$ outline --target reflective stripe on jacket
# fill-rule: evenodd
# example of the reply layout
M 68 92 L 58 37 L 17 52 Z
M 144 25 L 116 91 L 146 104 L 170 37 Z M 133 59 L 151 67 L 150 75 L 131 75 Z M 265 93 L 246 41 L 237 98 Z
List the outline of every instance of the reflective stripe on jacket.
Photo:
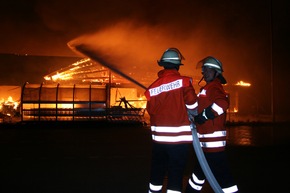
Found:
M 160 143 L 173 144 L 188 143 L 192 142 L 192 136 L 190 128 L 190 122 L 187 113 L 187 109 L 193 109 L 197 108 L 197 97 L 194 89 L 192 85 L 192 81 L 190 77 L 182 76 L 180 74 L 177 70 L 171 69 L 165 69 L 158 72 L 158 79 L 149 86 L 145 92 L 145 95 L 147 99 L 147 104 L 146 109 L 150 117 L 150 121 L 152 133 L 152 137 L 153 141 Z
M 229 101 L 228 96 L 218 78 L 208 83 L 203 87 L 198 95 L 198 113 L 200 113 L 207 107 L 211 106 L 211 109 L 215 116 L 214 120 L 208 119 L 205 123 L 200 125 L 196 123 L 197 131 L 199 135 L 200 142 L 202 147 L 205 152 L 216 152 L 225 150 L 226 140 L 226 130 L 225 126 L 226 116 L 226 112 L 229 106 Z

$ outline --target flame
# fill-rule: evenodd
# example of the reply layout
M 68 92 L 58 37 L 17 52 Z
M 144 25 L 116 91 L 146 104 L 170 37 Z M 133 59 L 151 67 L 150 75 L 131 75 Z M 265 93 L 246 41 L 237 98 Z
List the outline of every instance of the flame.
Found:
M 238 113 L 238 107 L 234 107 L 232 108 L 227 110 L 228 113 Z
M 3 106 L 12 106 L 14 110 L 15 109 L 16 110 L 19 105 L 19 102 L 14 101 L 12 97 L 10 95 L 6 101 L 4 98 L 1 99 L 0 104 L 0 110 L 3 109 Z
M 235 106 L 233 112 L 236 113 L 238 112 L 238 110 Z
M 145 96 L 142 96 L 138 97 L 136 101 L 130 102 L 133 106 L 137 108 L 141 108 L 145 109 L 146 107 L 146 105 L 147 101 Z
M 6 101 L 3 97 L 0 101 L 0 113 L 5 115 L 10 116 L 8 117 L 14 116 L 15 113 L 19 105 L 19 102 L 12 100 L 14 99 L 10 96 L 9 96 Z
M 141 96 L 141 98 L 140 96 L 138 100 L 143 101 L 139 104 L 141 104 L 140 107 L 140 108 L 144 108 L 145 109 L 146 108 L 147 100 L 145 96 Z
M 47 75 L 43 77 L 48 83 L 51 82 L 61 82 L 63 81 L 67 83 L 67 82 L 71 81 L 72 83 L 75 82 L 80 83 L 89 82 L 93 82 L 102 84 L 107 83 L 110 81 L 115 84 L 122 84 L 129 83 L 129 81 L 113 73 L 110 73 L 110 70 L 96 62 L 93 61 L 89 58 L 84 58 L 64 68 L 58 70 Z
M 249 87 L 252 85 L 249 83 L 247 83 L 243 81 L 240 81 L 235 84 L 237 86 L 242 86 Z

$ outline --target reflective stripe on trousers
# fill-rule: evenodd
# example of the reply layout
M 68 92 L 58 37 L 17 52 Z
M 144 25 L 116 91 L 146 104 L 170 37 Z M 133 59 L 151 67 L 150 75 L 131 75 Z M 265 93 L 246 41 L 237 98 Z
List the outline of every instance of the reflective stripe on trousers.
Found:
M 154 185 L 150 183 L 149 186 L 150 190 L 149 188 L 149 193 L 161 193 L 162 191 L 162 185 Z M 166 193 L 182 193 L 179 191 L 171 190 L 167 190 Z

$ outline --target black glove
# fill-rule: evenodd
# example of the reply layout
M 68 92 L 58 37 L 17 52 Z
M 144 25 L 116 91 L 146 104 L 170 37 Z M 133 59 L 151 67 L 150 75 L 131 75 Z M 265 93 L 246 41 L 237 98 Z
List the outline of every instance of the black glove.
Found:
M 195 121 L 194 120 L 194 118 L 197 114 L 197 109 L 192 110 L 194 109 L 187 109 L 188 117 L 191 122 Z
M 204 123 L 209 119 L 211 119 L 211 120 L 215 118 L 214 114 L 211 109 L 211 104 L 210 106 L 204 109 L 201 113 L 194 117 L 194 121 L 199 124 L 203 124 Z

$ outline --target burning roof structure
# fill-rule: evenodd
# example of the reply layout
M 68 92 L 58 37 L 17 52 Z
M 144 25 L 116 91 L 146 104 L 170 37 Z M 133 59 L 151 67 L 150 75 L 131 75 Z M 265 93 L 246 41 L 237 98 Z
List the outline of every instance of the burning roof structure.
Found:
M 45 76 L 44 78 L 47 83 L 53 83 L 55 82 L 68 84 L 85 83 L 93 83 L 102 85 L 105 84 L 116 84 L 120 85 L 123 84 L 127 84 L 131 83 L 127 80 L 114 73 L 110 73 L 112 72 L 107 68 L 90 59 L 91 58 L 84 58 L 64 68 L 62 68 Z
M 22 89 L 21 99 L 22 121 L 65 121 L 88 120 L 135 121 L 144 122 L 144 117 L 146 101 L 143 92 L 138 92 L 136 86 L 133 82 L 129 80 L 125 77 L 114 72 L 110 69 L 98 62 L 86 57 L 65 67 L 44 76 L 45 83 L 39 84 L 35 84 L 25 83 Z

